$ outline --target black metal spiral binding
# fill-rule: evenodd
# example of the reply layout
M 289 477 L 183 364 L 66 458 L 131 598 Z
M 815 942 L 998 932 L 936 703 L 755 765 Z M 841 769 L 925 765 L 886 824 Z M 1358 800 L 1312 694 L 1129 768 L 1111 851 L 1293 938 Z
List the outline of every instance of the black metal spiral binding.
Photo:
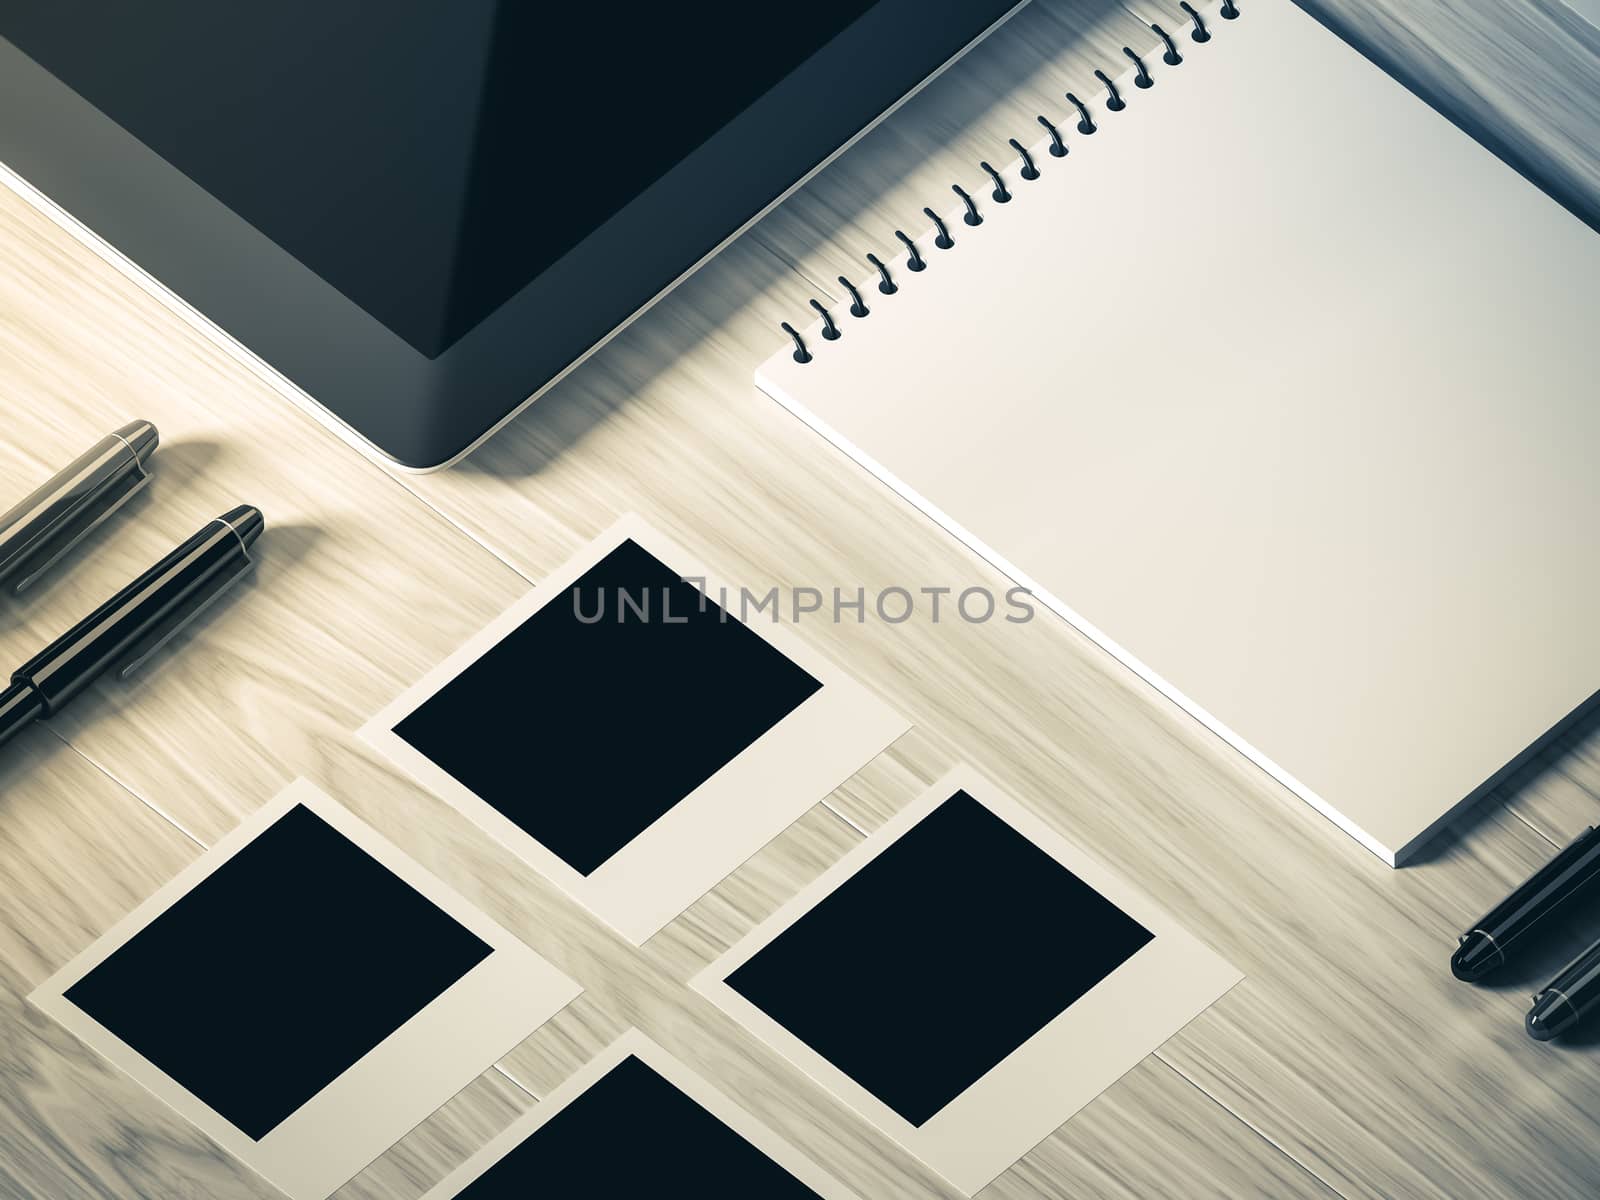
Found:
M 1126 109 L 1126 102 L 1122 97 L 1113 80 L 1102 70 L 1096 69 L 1094 73 L 1095 77 L 1105 86 L 1107 93 L 1106 107 L 1109 111 L 1118 112 Z
M 1068 154 L 1068 150 L 1056 126 L 1041 114 L 1036 120 L 1047 130 L 1051 139 L 1051 144 L 1048 152 L 1054 157 L 1064 157 Z
M 813 357 L 807 348 L 801 335 L 790 322 L 785 321 L 780 323 L 782 329 L 793 340 L 795 348 L 793 352 L 793 358 L 795 362 L 802 364 L 810 363 Z
M 1159 25 L 1152 23 L 1151 28 L 1161 38 L 1165 48 L 1162 59 L 1165 64 L 1175 66 L 1181 64 L 1183 60 L 1172 37 Z
M 963 216 L 963 220 L 967 225 L 975 227 L 982 224 L 983 218 L 972 196 L 960 185 L 952 185 L 952 190 L 961 198 L 966 210 Z
M 1187 0 L 1179 0 L 1178 6 L 1192 24 L 1190 40 L 1198 45 L 1207 43 L 1214 37 L 1199 11 Z M 1172 36 L 1161 26 L 1153 23 L 1149 26 L 1161 43 L 1160 61 L 1169 68 L 1181 65 L 1185 60 Z M 887 264 L 876 253 L 866 253 L 866 261 L 878 272 L 877 292 L 890 297 L 900 290 Z M 1040 178 L 1040 170 L 1030 151 L 1015 137 L 1007 141 L 1018 157 L 1020 177 L 1027 182 Z M 1070 91 L 1064 96 L 1077 112 L 1076 132 L 1087 137 L 1099 130 L 1088 106 Z M 925 271 L 929 265 L 912 238 L 898 228 L 893 234 L 906 250 L 906 268 L 913 272 Z M 1126 45 L 1122 52 L 1132 62 L 1135 88 L 1147 90 L 1156 82 L 1143 57 Z M 1112 112 L 1122 111 L 1128 106 L 1115 81 L 1102 69 L 1092 74 L 1106 88 L 1105 110 Z M 992 183 L 991 199 L 999 205 L 1014 199 L 1000 172 L 985 160 L 978 164 Z M 933 208 L 925 207 L 922 212 L 934 223 L 934 245 L 941 250 L 952 249 L 955 243 L 947 223 Z M 951 186 L 964 205 L 963 222 L 976 228 L 985 218 L 973 196 L 958 183 Z M 1070 150 L 1056 125 L 1043 114 L 1036 119 L 1050 137 L 1049 154 L 1056 158 L 1066 157 Z M 827 307 L 814 298 L 809 303 L 822 321 L 821 337 L 831 342 L 843 336 Z M 798 364 L 810 363 L 814 357 L 798 330 L 786 320 L 780 326 L 794 343 L 793 358 Z M 850 314 L 860 319 L 871 315 L 859 289 L 842 275 L 837 280 L 850 296 Z M 1222 0 L 1218 13 L 1225 20 L 1236 20 L 1241 14 L 1235 0 Z
M 1191 38 L 1194 42 L 1202 44 L 1209 41 L 1211 36 L 1200 13 L 1186 0 L 1180 0 L 1179 6 L 1191 19 L 1193 26 L 1191 33 Z
M 1077 130 L 1080 134 L 1090 135 L 1096 132 L 1097 128 L 1090 114 L 1088 107 L 1072 92 L 1068 92 L 1064 94 L 1068 102 L 1072 104 L 1079 114 Z
M 840 284 L 845 288 L 851 299 L 849 311 L 853 317 L 862 318 L 870 315 L 870 309 L 866 306 L 858 289 L 843 275 L 837 277 Z
M 823 323 L 822 337 L 826 340 L 837 340 L 842 336 L 828 309 L 814 298 L 809 301 L 810 305 L 819 315 Z
M 1038 168 L 1034 164 L 1034 155 L 1030 155 L 1025 146 L 1015 138 L 1005 138 L 1006 145 L 1017 151 L 1016 155 L 1022 163 L 1022 170 L 1017 172 L 1025 179 L 1030 182 L 1038 178 Z
M 1019 174 L 1023 180 L 1028 181 L 1036 180 L 1040 174 L 1029 151 L 1015 137 L 1008 139 L 1008 143 L 1017 154 L 1022 164 Z
M 887 267 L 875 253 L 868 253 L 866 257 L 869 263 L 879 272 L 880 278 L 878 289 L 883 295 L 892 295 L 899 291 Z
M 981 161 L 979 165 L 990 178 L 993 184 L 992 199 L 997 203 L 1007 203 L 1012 199 L 1012 195 L 1007 187 L 998 171 L 986 161 Z
M 1122 51 L 1133 63 L 1135 67 L 1135 86 L 1141 89 L 1148 89 L 1154 85 L 1154 81 L 1147 69 L 1141 57 L 1129 47 L 1125 46 Z
M 894 235 L 906 248 L 909 257 L 907 265 L 910 271 L 919 272 L 925 269 L 926 263 L 922 258 L 913 240 L 901 230 L 896 230 Z

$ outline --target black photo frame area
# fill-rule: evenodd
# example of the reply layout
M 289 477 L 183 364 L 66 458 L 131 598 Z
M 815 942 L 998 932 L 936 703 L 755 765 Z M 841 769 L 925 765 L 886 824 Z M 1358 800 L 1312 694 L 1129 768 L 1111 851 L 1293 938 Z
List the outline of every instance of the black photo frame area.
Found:
M 292 809 L 66 990 L 65 998 L 257 1142 L 491 953 L 491 947 L 301 803 Z
M 1152 933 L 969 795 L 960 789 L 729 976 L 726 984 L 845 1072 L 917 1128 L 1150 942 Z
M 362 739 L 531 864 L 637 946 L 650 938 L 905 732 L 909 723 L 767 611 L 756 612 L 692 554 L 631 513 L 588 544 L 364 724 Z
M 680 1195 L 715 1200 L 860 1200 L 824 1169 L 791 1146 L 708 1081 L 637 1030 L 630 1029 L 428 1193 L 422 1200 L 520 1200 L 532 1196 L 627 1196 Z
M 570 585 L 394 725 L 393 733 L 586 877 L 816 693 L 822 683 L 634 540 L 627 537 Z M 604 802 L 559 802 L 588 793 Z
M 975 1194 L 1237 982 L 1241 975 L 1140 890 L 1068 841 L 1034 812 L 964 766 L 948 773 L 871 833 L 690 981 L 714 1005 L 968 1195 Z
M 323 1200 L 579 995 L 581 987 L 455 893 L 356 816 L 307 781 L 297 779 L 33 991 L 28 1001 L 293 1200 Z

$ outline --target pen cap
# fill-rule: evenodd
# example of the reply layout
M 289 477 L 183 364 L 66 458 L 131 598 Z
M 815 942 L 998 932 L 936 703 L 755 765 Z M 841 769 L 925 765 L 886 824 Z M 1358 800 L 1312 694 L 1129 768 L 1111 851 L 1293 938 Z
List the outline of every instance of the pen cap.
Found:
M 264 526 L 259 509 L 240 506 L 206 524 L 11 673 L 12 682 L 28 684 L 43 706 L 43 715 L 52 715 L 101 675 L 114 669 L 125 679 L 225 593 L 253 566 L 251 547 Z
M 160 439 L 155 426 L 146 420 L 132 421 L 99 442 L 0 517 L 0 585 L 19 593 L 148 482 L 146 466 Z
M 146 629 L 129 645 L 116 675 L 124 680 L 140 668 L 154 654 L 226 593 L 229 588 L 255 566 L 250 550 L 265 528 L 261 510 L 246 504 L 230 509 L 168 556 L 165 563 L 174 568 L 167 592 L 173 603 L 157 607 L 164 609 L 161 619 Z M 179 576 L 188 575 L 188 586 Z M 219 536 L 218 529 L 226 530 L 226 536 Z

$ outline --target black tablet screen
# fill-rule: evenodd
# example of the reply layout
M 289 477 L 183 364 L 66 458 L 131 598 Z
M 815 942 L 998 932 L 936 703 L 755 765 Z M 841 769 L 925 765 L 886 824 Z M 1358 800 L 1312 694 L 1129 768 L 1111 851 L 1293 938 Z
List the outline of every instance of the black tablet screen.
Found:
M 774 10 L 729 0 L 682 4 L 533 4 L 502 0 L 368 4 L 353 0 L 290 0 L 244 5 L 181 0 L 136 5 L 96 0 L 0 0 L 0 30 L 40 64 L 424 355 L 437 356 L 873 5 L 860 0 L 793 8 L 780 23 Z

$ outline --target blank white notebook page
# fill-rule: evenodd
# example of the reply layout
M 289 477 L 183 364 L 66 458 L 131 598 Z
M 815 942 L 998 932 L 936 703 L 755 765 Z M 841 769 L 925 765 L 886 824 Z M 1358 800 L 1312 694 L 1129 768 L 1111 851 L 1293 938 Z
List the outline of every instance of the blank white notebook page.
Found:
M 1107 64 L 1127 107 L 1111 113 L 1094 81 L 1062 80 L 1093 106 L 1095 134 L 1054 113 L 1070 152 L 1060 159 L 1032 146 L 1039 179 L 1001 170 L 1015 199 L 997 204 L 976 170 L 964 181 L 985 218 L 978 228 L 946 216 L 955 246 L 941 251 L 922 221 L 907 225 L 928 265 L 913 274 L 904 255 L 887 263 L 899 290 L 884 296 L 863 268 L 864 318 L 834 303 L 840 338 L 802 330 L 813 361 L 798 364 L 787 347 L 759 369 L 758 385 L 1387 861 L 1396 863 L 1600 689 L 1600 553 L 1600 397 L 1595 384 L 1600 238 L 1318 24 L 1282 0 L 1243 0 L 1238 20 L 1205 9 L 1210 41 L 1196 45 L 1181 11 L 1139 9 L 1174 35 L 1183 63 L 1138 45 L 1155 83 L 1145 90 Z

